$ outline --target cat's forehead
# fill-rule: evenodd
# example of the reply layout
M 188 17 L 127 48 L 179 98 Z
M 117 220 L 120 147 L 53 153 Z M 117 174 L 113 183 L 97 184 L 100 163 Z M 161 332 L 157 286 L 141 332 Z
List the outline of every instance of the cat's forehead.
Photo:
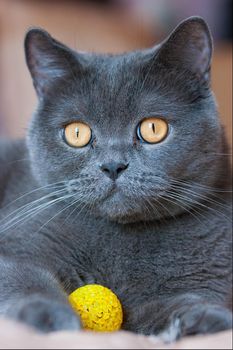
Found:
M 128 80 L 137 81 L 138 77 L 142 72 L 143 67 L 145 63 L 149 59 L 148 50 L 139 50 L 137 51 L 131 52 L 115 55 L 108 54 L 104 55 L 90 55 L 88 58 L 89 62 L 89 66 L 92 70 L 95 75 L 96 73 L 99 77 L 103 76 L 107 81 L 113 85 L 119 83 L 123 81 L 130 81 Z
M 90 119 L 94 113 L 94 115 L 105 119 L 109 119 L 117 123 L 120 117 L 122 123 L 123 122 L 128 123 L 128 120 L 132 120 L 136 114 L 142 113 L 138 110 L 146 104 L 146 96 L 149 92 L 145 89 L 145 84 L 144 77 L 142 73 L 142 62 L 145 58 L 143 52 L 139 51 L 133 53 L 114 56 L 110 55 L 95 55 L 89 58 L 89 70 L 88 74 L 82 77 L 81 88 L 82 97 L 78 100 L 87 111 Z M 74 83 L 77 87 L 79 96 L 80 90 L 79 82 L 74 81 Z

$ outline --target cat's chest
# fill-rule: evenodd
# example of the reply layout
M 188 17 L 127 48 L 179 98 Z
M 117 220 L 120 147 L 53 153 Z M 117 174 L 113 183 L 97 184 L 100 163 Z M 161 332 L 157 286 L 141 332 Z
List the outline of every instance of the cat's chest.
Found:
M 5 235 L 1 242 L 0 251 L 4 254 L 9 254 L 13 256 L 22 257 L 34 262 L 38 261 L 54 272 L 61 282 L 68 293 L 85 284 L 95 283 L 104 285 L 112 289 L 121 299 L 126 304 L 132 304 L 155 297 L 181 289 L 188 291 L 198 280 L 199 286 L 202 282 L 205 289 L 207 278 L 214 276 L 216 268 L 219 274 L 218 261 L 224 262 L 226 270 L 230 265 L 229 236 L 218 218 L 212 219 L 211 224 L 199 223 L 188 217 L 168 221 L 164 224 L 157 225 L 152 223 L 146 225 L 136 224 L 128 226 L 90 220 L 86 218 L 70 220 L 62 216 L 56 220 L 50 220 L 44 217 L 33 221 L 28 231 L 28 224 L 19 227 L 9 235 Z
M 230 252 L 228 248 L 229 235 L 218 220 L 212 220 L 212 224 L 208 226 L 202 223 L 193 225 L 193 220 L 180 218 L 177 222 L 171 221 L 165 225 L 150 225 L 142 226 L 138 224 L 130 228 L 113 225 L 90 225 L 86 223 L 85 227 L 80 232 L 76 231 L 71 252 L 72 258 L 67 260 L 63 253 L 63 278 L 69 281 L 69 292 L 80 286 L 79 284 L 95 283 L 104 285 L 114 290 L 125 304 L 131 304 L 180 290 L 189 291 L 195 285 L 197 280 L 200 286 L 206 289 L 206 281 L 215 277 L 215 273 L 219 271 L 218 261 L 224 262 L 226 270 L 230 269 Z M 225 246 L 224 251 L 221 249 Z
M 136 226 L 130 230 L 124 227 L 118 228 L 115 225 L 105 228 L 96 226 L 94 229 L 87 225 L 80 235 L 76 233 L 76 239 L 72 238 L 72 250 L 69 243 L 69 255 L 63 254 L 59 262 L 60 266 L 59 273 L 61 280 L 68 281 L 69 288 L 68 292 L 77 288 L 79 284 L 96 283 L 107 286 L 121 295 L 133 290 L 138 290 L 140 295 L 156 295 L 169 278 L 182 274 L 184 270 L 183 265 L 185 260 L 185 256 L 195 254 L 193 246 L 191 249 L 191 240 L 189 243 L 179 237 L 175 238 L 176 233 L 167 227 L 167 232 L 163 229 L 152 225 L 148 228 Z M 190 252 L 188 252 L 188 246 L 190 246 Z
M 126 302 L 126 299 L 130 298 L 130 304 L 132 304 L 131 298 L 132 294 L 137 300 L 137 297 L 148 298 L 158 294 L 158 290 L 163 282 L 173 272 L 168 270 L 173 268 L 169 254 L 164 252 L 162 257 L 157 248 L 144 242 L 143 246 L 140 242 L 135 243 L 130 240 L 119 242 L 115 237 L 108 240 L 100 239 L 96 245 L 89 244 L 88 248 L 83 252 L 78 245 L 74 250 L 72 259 L 64 257 L 63 261 L 60 260 L 59 277 L 65 287 L 68 286 L 66 290 L 68 294 L 80 286 L 87 284 L 98 284 L 103 285 L 111 289 L 119 296 L 122 301 Z

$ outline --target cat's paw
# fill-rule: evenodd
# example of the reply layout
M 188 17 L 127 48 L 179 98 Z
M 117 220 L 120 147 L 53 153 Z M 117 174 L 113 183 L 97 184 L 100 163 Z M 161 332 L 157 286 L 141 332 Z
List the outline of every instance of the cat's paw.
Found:
M 179 315 L 175 313 L 169 326 L 165 331 L 160 334 L 160 337 L 166 342 L 171 342 L 185 336 L 191 335 L 213 333 L 226 330 L 232 328 L 232 313 L 228 310 L 222 307 L 213 305 L 205 304 L 198 304 L 191 307 Z
M 11 314 L 12 317 L 18 321 L 26 324 L 37 329 L 38 330 L 45 333 L 62 330 L 81 330 L 81 323 L 79 319 L 68 304 L 64 304 L 60 302 L 39 296 L 32 296 L 19 302 L 15 307 L 13 312 Z

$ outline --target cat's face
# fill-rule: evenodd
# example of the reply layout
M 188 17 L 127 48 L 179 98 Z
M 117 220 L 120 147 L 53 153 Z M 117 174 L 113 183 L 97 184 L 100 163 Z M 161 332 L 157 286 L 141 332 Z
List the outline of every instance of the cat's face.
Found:
M 39 105 L 31 124 L 28 139 L 33 171 L 42 184 L 64 181 L 65 191 L 74 195 L 71 200 L 81 208 L 86 207 L 98 215 L 123 223 L 141 220 L 150 220 L 177 214 L 195 204 L 203 194 L 205 185 L 211 185 L 216 167 L 213 154 L 220 146 L 220 130 L 213 98 L 209 88 L 209 70 L 211 55 L 211 41 L 208 29 L 202 20 L 193 18 L 181 24 L 164 43 L 151 49 L 117 56 L 76 53 L 53 39 L 46 33 L 40 30 L 33 30 L 28 33 L 25 42 L 27 61 L 39 98 Z M 195 192 L 195 196 L 190 192 L 187 200 L 187 185 L 189 190 Z M 195 183 L 201 183 L 203 187 L 194 188 Z

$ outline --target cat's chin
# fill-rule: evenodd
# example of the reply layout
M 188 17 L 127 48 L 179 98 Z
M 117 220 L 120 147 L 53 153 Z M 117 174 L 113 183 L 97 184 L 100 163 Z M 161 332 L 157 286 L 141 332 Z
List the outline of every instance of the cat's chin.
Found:
M 115 222 L 124 224 L 138 221 L 137 216 L 134 209 L 131 204 L 129 198 L 127 198 L 121 193 L 123 192 L 116 191 L 112 191 L 104 200 L 99 203 L 98 208 L 98 213 L 97 215 L 101 217 L 109 220 Z
M 142 209 L 138 203 L 136 204 L 133 200 L 126 197 L 120 192 L 116 192 L 98 205 L 98 216 L 109 220 L 110 221 L 122 224 L 134 223 L 144 221 L 152 221 L 160 218 L 152 211 L 147 213 Z
M 122 224 L 126 224 L 140 222 L 159 221 L 162 219 L 169 219 L 181 215 L 190 208 L 181 207 L 173 203 L 161 203 L 158 211 L 158 201 L 154 203 L 151 202 L 151 206 L 148 208 L 144 201 L 136 201 L 132 198 L 130 198 L 121 191 L 113 191 L 110 195 L 106 197 L 101 201 L 99 202 L 97 212 L 98 212 L 97 216 L 107 219 L 110 221 Z
M 128 224 L 143 221 L 147 221 L 146 218 L 139 214 L 139 215 L 135 213 L 121 212 L 111 212 L 103 210 L 100 210 L 99 212 L 99 216 L 112 222 L 118 223 L 121 224 Z
M 146 215 L 140 212 L 135 210 L 136 211 L 130 210 L 132 211 L 114 211 L 110 210 L 100 209 L 97 215 L 112 222 L 114 222 L 120 224 L 127 224 L 141 222 L 158 221 L 162 218 L 161 217 L 156 215 L 157 214 Z

